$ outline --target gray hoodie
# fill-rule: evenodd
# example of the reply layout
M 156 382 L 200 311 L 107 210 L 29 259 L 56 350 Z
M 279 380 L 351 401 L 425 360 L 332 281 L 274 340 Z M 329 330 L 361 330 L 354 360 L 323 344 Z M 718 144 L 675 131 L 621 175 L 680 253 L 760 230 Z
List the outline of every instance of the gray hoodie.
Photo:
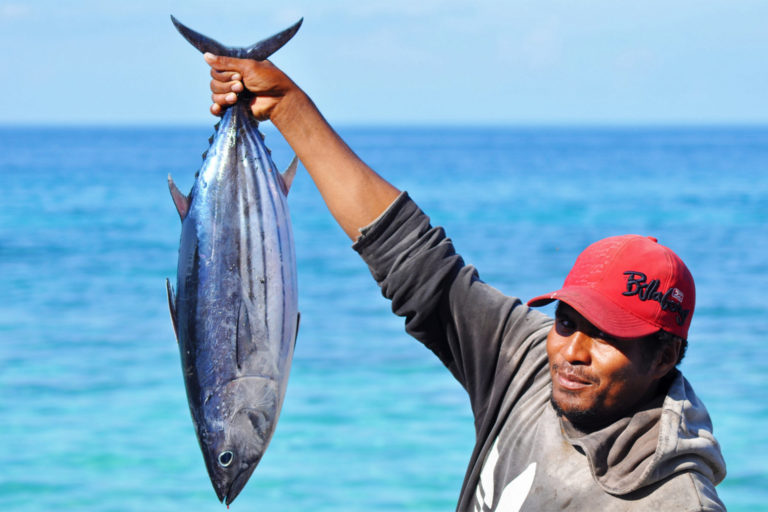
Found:
M 595 432 L 581 433 L 559 418 L 549 403 L 551 385 L 545 347 L 546 336 L 553 320 L 482 282 L 474 268 L 463 263 L 441 228 L 433 228 L 426 217 L 404 192 L 382 216 L 364 230 L 354 247 L 365 260 L 395 313 L 406 318 L 406 330 L 434 352 L 468 392 L 475 420 L 476 442 L 463 483 L 457 511 L 629 510 L 719 511 L 725 509 L 714 488 L 725 476 L 725 465 L 708 414 L 683 375 L 675 371 L 666 393 L 641 406 L 636 413 Z

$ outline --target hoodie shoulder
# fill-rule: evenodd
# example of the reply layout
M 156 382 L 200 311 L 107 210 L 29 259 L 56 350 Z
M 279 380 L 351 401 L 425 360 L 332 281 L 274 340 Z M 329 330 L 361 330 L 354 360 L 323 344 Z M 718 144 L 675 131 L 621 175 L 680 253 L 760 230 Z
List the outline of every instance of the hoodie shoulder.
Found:
M 675 486 L 675 493 L 686 494 L 689 501 L 705 503 L 710 501 L 719 503 L 714 487 L 724 479 L 726 470 L 719 444 L 714 436 L 710 417 L 704 405 L 698 398 L 690 385 L 680 372 L 676 372 L 666 396 L 657 399 L 631 417 L 625 418 L 599 431 L 578 436 L 564 424 L 563 429 L 567 439 L 573 444 L 582 448 L 588 459 L 594 479 L 604 491 L 615 496 L 648 497 L 649 490 Z M 693 495 L 682 490 L 680 484 L 691 491 Z M 662 499 L 668 493 L 660 492 Z
M 638 490 L 622 497 L 628 503 L 633 503 L 639 506 L 638 510 L 673 510 L 677 512 L 725 512 L 726 508 L 718 496 L 713 483 L 708 479 L 699 473 L 694 471 L 673 474 L 666 479 Z M 633 506 L 632 510 L 638 508 Z
M 696 395 L 689 382 L 678 372 L 671 385 L 663 405 L 660 421 L 659 438 L 653 463 L 653 471 L 648 477 L 658 480 L 675 473 L 686 471 L 695 471 L 716 485 L 722 481 L 726 474 L 725 462 L 718 442 L 714 436 L 712 423 L 706 408 Z

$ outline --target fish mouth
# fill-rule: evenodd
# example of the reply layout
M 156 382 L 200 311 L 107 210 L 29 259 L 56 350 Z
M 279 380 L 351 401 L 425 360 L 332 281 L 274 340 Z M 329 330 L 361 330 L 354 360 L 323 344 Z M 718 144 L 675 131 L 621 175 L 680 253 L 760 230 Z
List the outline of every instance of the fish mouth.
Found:
M 237 475 L 230 485 L 229 488 L 224 496 L 219 496 L 219 499 L 228 506 L 232 503 L 242 490 L 255 469 L 256 465 L 253 464 Z

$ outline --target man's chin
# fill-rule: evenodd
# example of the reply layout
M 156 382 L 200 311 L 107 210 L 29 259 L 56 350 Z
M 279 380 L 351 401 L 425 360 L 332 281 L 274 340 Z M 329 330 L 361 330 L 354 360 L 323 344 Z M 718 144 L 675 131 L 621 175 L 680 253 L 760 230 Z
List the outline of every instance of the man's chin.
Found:
M 594 409 L 577 409 L 570 407 L 564 407 L 550 394 L 550 402 L 558 417 L 564 418 L 571 424 L 579 430 L 586 432 L 597 430 L 606 424 L 606 415 Z

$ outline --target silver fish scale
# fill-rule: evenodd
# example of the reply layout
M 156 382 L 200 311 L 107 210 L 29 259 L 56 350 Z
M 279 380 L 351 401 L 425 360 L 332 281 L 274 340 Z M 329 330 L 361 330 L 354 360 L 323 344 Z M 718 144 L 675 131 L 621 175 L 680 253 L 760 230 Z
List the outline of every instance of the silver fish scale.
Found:
M 224 451 L 231 451 L 249 474 L 261 457 L 273 433 L 284 397 L 298 325 L 298 315 L 295 253 L 284 184 L 259 135 L 256 122 L 243 104 L 236 104 L 225 113 L 192 191 L 188 214 L 183 221 L 178 271 L 176 310 L 180 351 L 190 409 L 212 482 L 223 481 L 217 493 L 226 496 L 233 477 L 222 475 L 228 468 L 217 467 L 215 458 Z

